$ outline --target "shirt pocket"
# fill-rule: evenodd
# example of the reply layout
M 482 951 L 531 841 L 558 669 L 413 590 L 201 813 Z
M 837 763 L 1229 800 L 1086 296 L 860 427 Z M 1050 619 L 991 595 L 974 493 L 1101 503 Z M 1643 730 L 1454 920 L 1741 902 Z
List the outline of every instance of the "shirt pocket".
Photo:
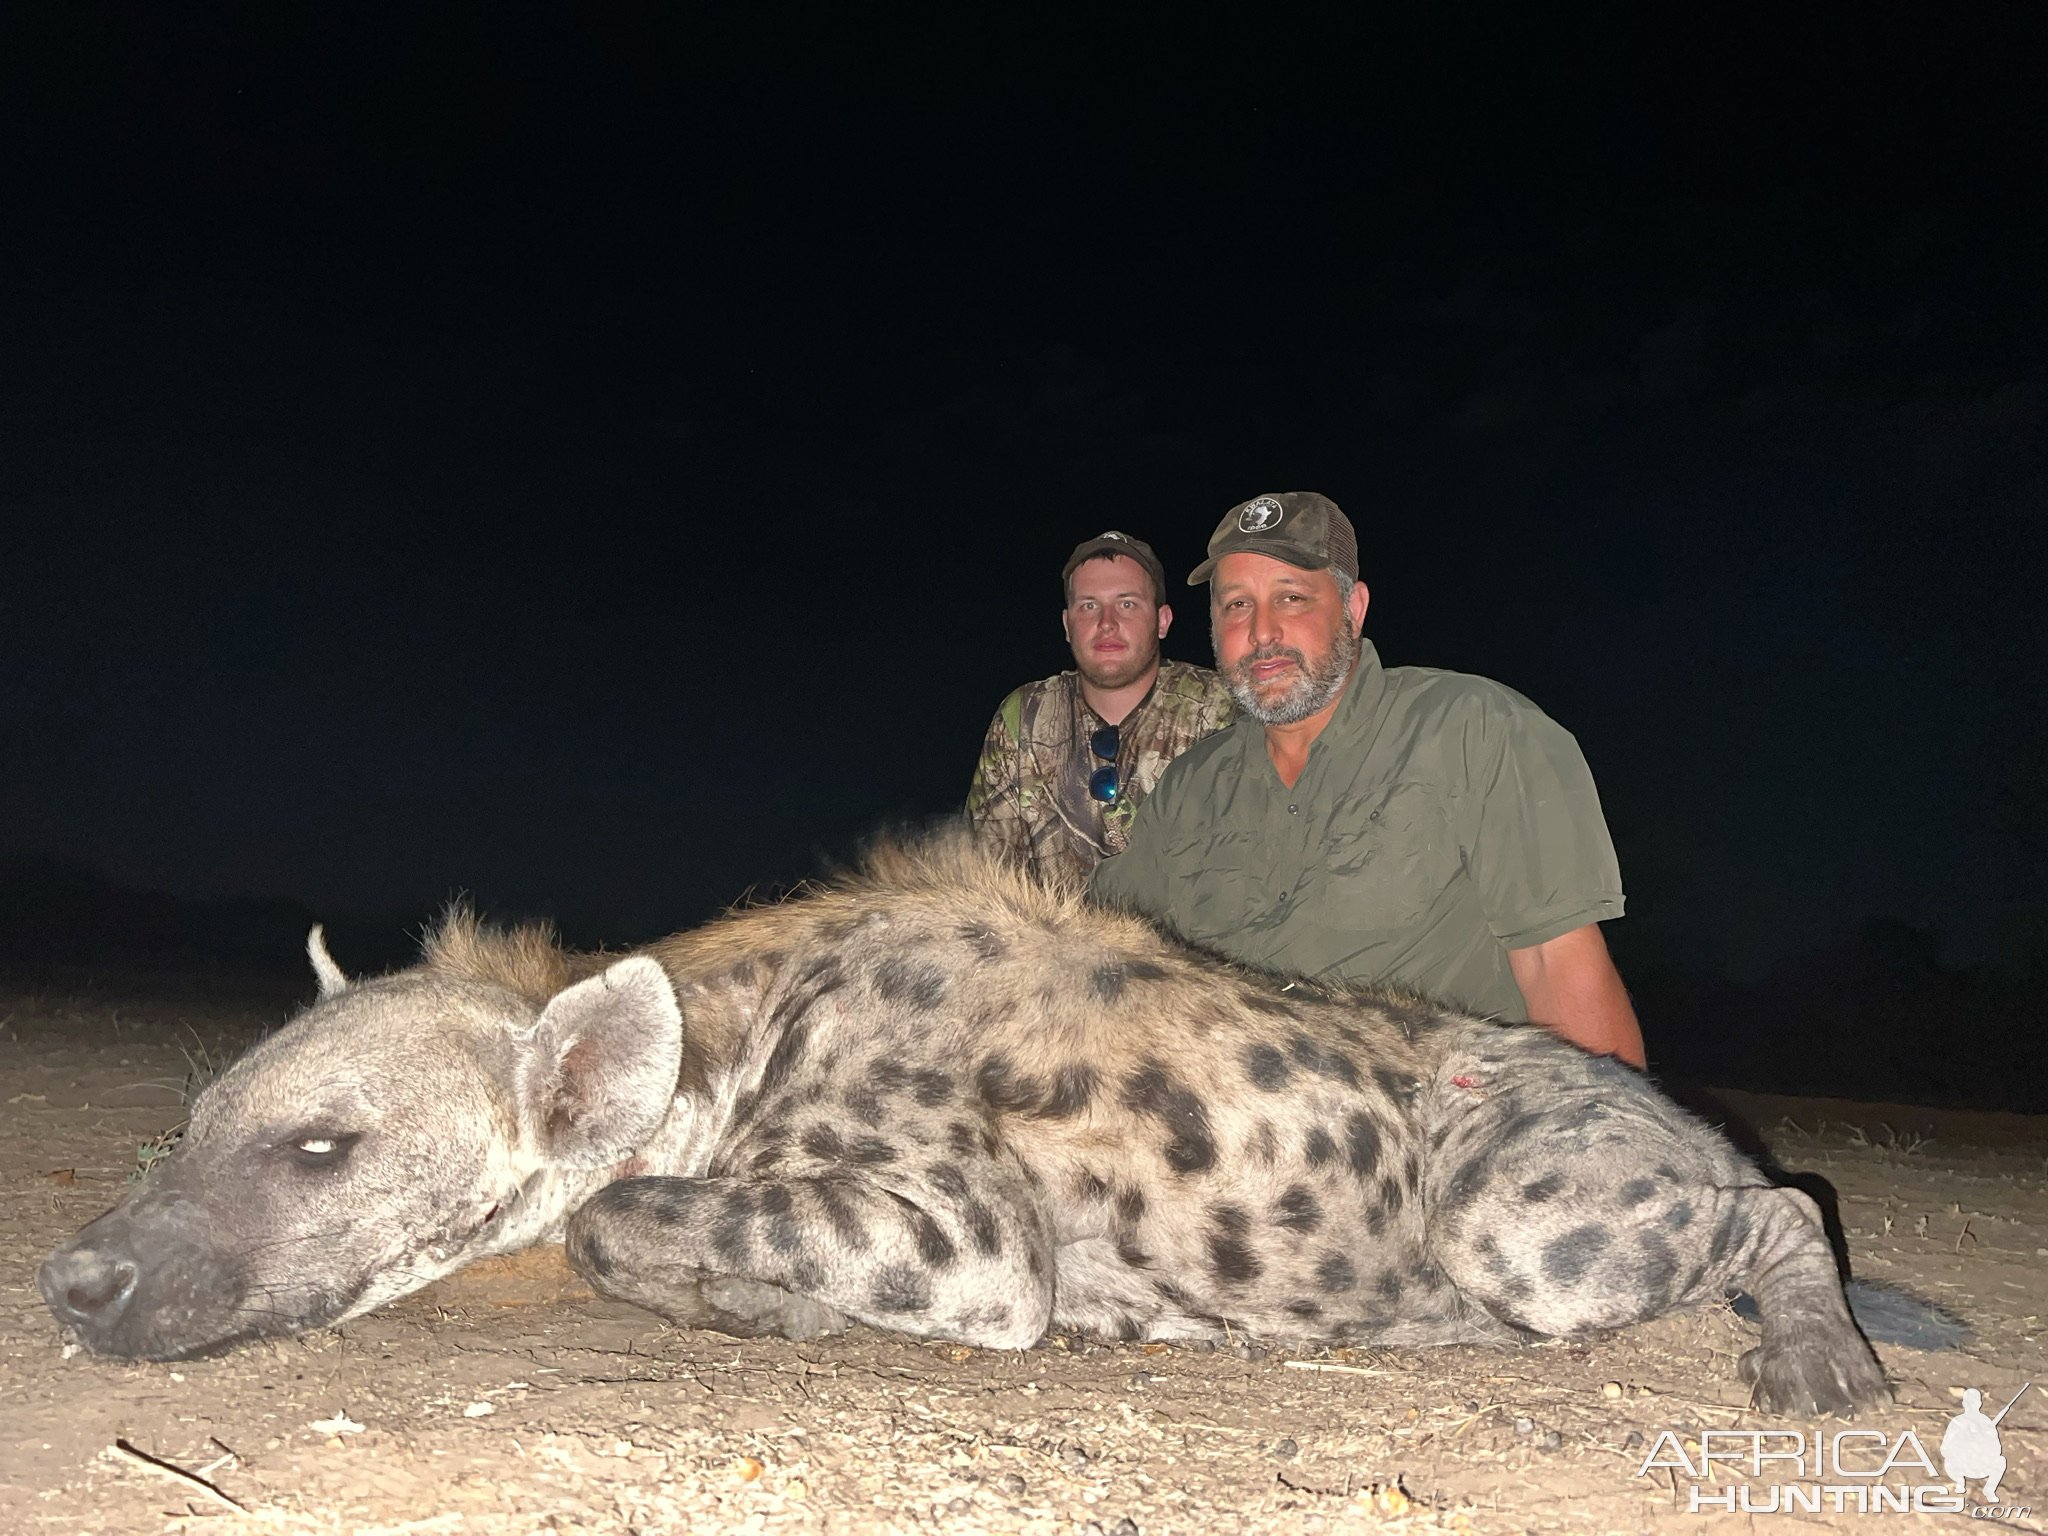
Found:
M 1322 926 L 1353 934 L 1400 931 L 1420 923 L 1463 869 L 1463 858 L 1453 836 L 1449 817 L 1428 784 L 1402 782 L 1369 789 L 1340 809 L 1324 842 L 1321 885 L 1308 904 Z
M 1200 945 L 1229 949 L 1225 940 L 1242 933 L 1259 909 L 1260 898 L 1275 862 L 1272 851 L 1258 833 L 1204 828 L 1175 839 L 1164 848 L 1164 865 L 1175 872 L 1180 887 L 1168 904 L 1173 923 L 1185 938 Z

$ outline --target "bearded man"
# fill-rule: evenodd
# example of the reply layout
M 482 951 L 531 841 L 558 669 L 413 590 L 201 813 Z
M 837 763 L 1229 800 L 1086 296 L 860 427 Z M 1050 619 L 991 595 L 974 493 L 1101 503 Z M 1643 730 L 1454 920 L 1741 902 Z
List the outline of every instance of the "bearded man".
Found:
M 1417 667 L 1384 668 L 1362 630 L 1370 596 L 1359 575 L 1355 530 L 1333 501 L 1313 492 L 1259 495 L 1226 513 L 1189 585 L 1208 583 L 1215 659 L 1240 711 L 1236 724 L 1181 756 L 1134 819 L 1126 852 L 1091 877 L 1094 898 L 1154 917 L 1192 942 L 1270 971 L 1348 983 L 1388 983 L 1486 1016 L 1545 1025 L 1590 1051 L 1645 1065 L 1641 1032 L 1598 925 L 1624 910 L 1618 867 L 1590 773 L 1574 738 L 1518 693 L 1481 677 Z
M 1123 849 L 1133 814 L 1171 759 L 1231 719 L 1231 694 L 1212 671 L 1160 657 L 1160 645 L 1174 617 L 1165 600 L 1163 567 L 1149 545 L 1120 531 L 1108 531 L 1078 545 L 1063 567 L 1063 627 L 1076 667 L 1017 689 L 1004 699 L 990 725 L 970 789 L 966 812 L 978 838 L 1006 850 L 1042 882 L 1077 882 Z

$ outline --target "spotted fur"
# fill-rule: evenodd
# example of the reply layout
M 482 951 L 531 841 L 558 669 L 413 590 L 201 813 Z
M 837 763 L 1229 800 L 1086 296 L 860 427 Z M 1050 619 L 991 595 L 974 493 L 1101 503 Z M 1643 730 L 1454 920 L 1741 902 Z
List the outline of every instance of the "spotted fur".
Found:
M 1882 1373 L 1851 1322 L 1812 1203 L 1766 1178 L 1634 1072 L 1533 1029 L 1495 1026 L 1411 997 L 1278 981 L 1173 943 L 1142 922 L 1039 887 L 958 840 L 881 850 L 861 872 L 779 905 L 744 910 L 625 958 L 564 953 L 543 930 L 491 931 L 458 911 L 429 937 L 422 966 L 330 996 L 229 1072 L 195 1113 L 193 1132 L 136 1195 L 44 1264 L 44 1295 L 95 1349 L 164 1357 L 349 1316 L 478 1254 L 565 1234 L 571 1262 L 600 1290 L 694 1325 L 805 1337 L 859 1322 L 968 1344 L 1023 1348 L 1054 1326 L 1128 1338 L 1200 1340 L 1230 1332 L 1302 1346 L 1498 1343 L 1616 1328 L 1745 1288 L 1759 1299 L 1765 1333 L 1746 1370 L 1773 1411 L 1847 1410 L 1885 1397 Z M 249 1138 L 274 1135 L 285 1104 L 296 1119 L 358 1137 L 363 1165 L 333 1169 L 331 1189 L 404 1183 L 406 1198 L 320 1201 L 321 1243 L 279 1242 L 299 1213 L 249 1183 Z M 191 1245 L 240 1244 L 170 1281 L 147 1256 L 172 1224 Z M 373 1166 L 410 1138 L 435 1150 L 398 1170 Z M 123 1264 L 143 1272 L 124 1299 L 106 1278 Z M 448 1207 L 492 1211 L 461 1235 Z

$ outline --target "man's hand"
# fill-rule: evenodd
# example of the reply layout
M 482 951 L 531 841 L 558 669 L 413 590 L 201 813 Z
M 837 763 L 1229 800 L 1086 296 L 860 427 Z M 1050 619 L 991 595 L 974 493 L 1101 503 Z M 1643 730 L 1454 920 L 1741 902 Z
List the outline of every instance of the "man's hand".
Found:
M 1647 1065 L 1642 1035 L 1628 996 L 1611 959 L 1598 924 L 1588 924 L 1541 944 L 1508 951 L 1509 962 L 1532 1019 L 1590 1052 L 1613 1056 L 1639 1069 Z

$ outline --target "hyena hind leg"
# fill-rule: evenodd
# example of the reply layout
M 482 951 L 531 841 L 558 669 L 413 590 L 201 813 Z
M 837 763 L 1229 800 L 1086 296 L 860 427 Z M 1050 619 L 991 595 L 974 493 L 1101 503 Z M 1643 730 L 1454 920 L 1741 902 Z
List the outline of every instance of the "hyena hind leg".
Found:
M 1761 1342 L 1743 1356 L 1738 1368 L 1760 1407 L 1784 1415 L 1844 1414 L 1889 1403 L 1892 1395 L 1877 1359 L 1851 1318 L 1817 1205 L 1795 1188 L 1726 1188 L 1716 1192 L 1718 1209 L 1708 1276 L 1726 1290 L 1747 1290 L 1756 1300 L 1762 1332 Z

